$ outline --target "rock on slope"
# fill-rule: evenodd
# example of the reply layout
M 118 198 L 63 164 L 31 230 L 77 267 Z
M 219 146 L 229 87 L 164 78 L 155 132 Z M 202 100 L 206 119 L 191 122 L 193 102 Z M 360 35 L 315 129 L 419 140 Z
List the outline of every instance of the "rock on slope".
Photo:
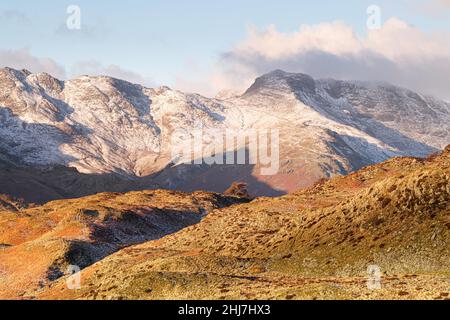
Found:
M 148 188 L 150 185 L 189 191 L 200 189 L 223 192 L 233 181 L 240 180 L 248 183 L 250 193 L 254 195 L 277 195 L 311 185 L 320 178 L 349 173 L 364 166 L 380 162 L 394 156 L 424 156 L 449 144 L 450 120 L 449 104 L 408 90 L 381 83 L 369 83 L 327 80 L 315 80 L 306 75 L 275 71 L 261 77 L 242 95 L 219 99 L 210 99 L 194 94 L 187 94 L 164 87 L 151 89 L 113 78 L 83 76 L 73 80 L 61 81 L 45 73 L 37 74 L 6 68 L 0 70 L 0 160 L 12 158 L 14 163 L 31 167 L 22 170 L 47 169 L 56 165 L 75 168 L 83 174 L 94 176 L 91 180 L 71 173 L 56 187 L 44 179 L 48 187 L 46 199 L 53 193 L 53 199 L 61 194 L 61 189 L 73 196 L 79 196 L 70 185 L 74 179 L 89 193 L 98 192 L 113 179 L 119 187 L 110 191 Z M 181 129 L 190 132 L 198 128 L 223 130 L 280 129 L 280 171 L 274 176 L 261 176 L 259 165 L 238 166 L 172 165 L 171 136 L 174 130 Z
M 249 203 L 214 211 L 199 223 L 164 238 L 124 249 L 81 272 L 83 283 L 80 291 L 68 290 L 62 281 L 41 292 L 37 297 L 45 299 L 241 299 L 423 299 L 448 299 L 448 278 L 450 274 L 450 147 L 442 154 L 425 160 L 414 158 L 398 158 L 367 168 L 345 177 L 338 177 L 294 194 L 274 199 L 260 198 Z M 369 266 L 375 266 L 382 272 L 381 289 L 369 291 L 367 284 Z
M 7 207 L 0 210 L 0 298 L 30 298 L 42 287 L 64 275 L 69 265 L 75 265 L 84 268 L 112 253 L 127 246 L 159 238 L 199 222 L 204 215 L 218 208 L 246 201 L 235 197 L 227 197 L 217 194 L 198 192 L 191 194 L 161 190 L 157 191 L 131 192 L 126 194 L 106 193 L 79 199 L 49 202 L 43 206 L 29 208 Z
M 7 195 L 4 195 L 0 194 L 0 210 L 3 211 L 17 211 L 26 207 L 27 205 L 26 203 L 19 199 L 15 199 Z

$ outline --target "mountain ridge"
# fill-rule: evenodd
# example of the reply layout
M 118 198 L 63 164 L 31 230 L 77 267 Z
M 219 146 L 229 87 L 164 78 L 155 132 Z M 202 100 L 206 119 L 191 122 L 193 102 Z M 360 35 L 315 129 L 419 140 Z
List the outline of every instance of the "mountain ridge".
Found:
M 242 96 L 228 96 L 223 100 L 207 98 L 197 94 L 186 94 L 166 87 L 148 88 L 115 78 L 82 76 L 72 80 L 61 81 L 45 73 L 37 74 L 6 68 L 0 70 L 0 149 L 4 155 L 29 168 L 64 166 L 75 168 L 80 174 L 95 175 L 112 175 L 130 183 L 126 190 L 140 189 L 139 185 L 133 186 L 133 180 L 152 179 L 143 184 L 190 191 L 194 188 L 222 192 L 241 175 L 249 184 L 249 192 L 255 195 L 274 195 L 293 191 L 311 185 L 319 179 L 348 173 L 395 156 L 425 156 L 444 148 L 449 142 L 450 105 L 443 101 L 420 95 L 406 89 L 378 84 L 369 85 L 357 81 L 315 80 L 308 75 L 289 73 L 278 70 L 260 77 Z M 198 129 L 219 130 L 276 129 L 280 131 L 280 169 L 277 175 L 266 177 L 260 175 L 261 165 L 245 166 L 240 174 L 233 173 L 238 169 L 219 165 L 209 166 L 183 166 L 183 170 L 172 166 L 171 136 L 176 129 L 192 132 Z M 217 186 L 210 182 L 198 183 L 202 176 L 216 176 L 222 183 Z M 266 185 L 258 187 L 258 181 Z

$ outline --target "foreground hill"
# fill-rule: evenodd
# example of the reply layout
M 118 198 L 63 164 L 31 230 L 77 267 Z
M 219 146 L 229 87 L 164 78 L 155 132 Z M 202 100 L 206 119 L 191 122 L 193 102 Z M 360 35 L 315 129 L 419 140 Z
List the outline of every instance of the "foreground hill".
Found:
M 275 199 L 261 198 L 249 203 L 213 211 L 197 224 L 160 239 L 129 247 L 109 256 L 81 272 L 82 286 L 80 290 L 69 290 L 62 279 L 37 293 L 37 298 L 48 299 L 290 299 L 413 299 L 445 299 L 449 297 L 450 251 L 450 147 L 442 153 L 425 160 L 414 158 L 395 158 L 381 164 L 366 168 L 348 176 L 335 178 L 294 194 Z M 382 274 L 380 290 L 370 290 L 367 285 L 369 266 L 378 268 Z
M 235 197 L 226 197 L 218 194 L 199 192 L 188 194 L 178 192 L 158 191 L 131 192 L 126 194 L 106 193 L 79 199 L 56 201 L 29 208 L 20 208 L 16 202 L 6 197 L 0 197 L 0 298 L 32 297 L 38 289 L 63 276 L 67 271 L 69 264 L 84 268 L 114 252 L 128 246 L 159 238 L 199 222 L 205 214 L 215 209 L 246 201 Z
M 262 76 L 242 95 L 217 100 L 165 88 L 147 88 L 109 77 L 84 76 L 63 82 L 45 73 L 37 74 L 5 68 L 0 70 L 0 179 L 15 182 L 10 184 L 0 183 L 0 192 L 40 203 L 53 199 L 81 196 L 106 191 L 122 191 L 160 188 L 192 191 L 200 189 L 222 192 L 235 180 L 247 182 L 251 195 L 276 196 L 310 186 L 320 179 L 353 172 L 365 166 L 381 162 L 395 156 L 425 156 L 446 146 L 450 138 L 450 108 L 448 103 L 385 83 L 371 83 L 351 81 L 317 80 L 307 75 L 275 71 Z M 263 165 L 233 166 L 225 165 L 202 165 L 173 166 L 173 131 L 182 130 L 190 134 L 198 129 L 240 132 L 250 129 L 278 129 L 280 134 L 280 158 L 279 169 L 274 175 L 264 176 L 261 172 Z M 203 144 L 204 149 L 211 149 L 219 138 Z M 236 146 L 222 148 L 223 153 L 236 151 Z M 38 187 L 42 194 L 30 192 Z

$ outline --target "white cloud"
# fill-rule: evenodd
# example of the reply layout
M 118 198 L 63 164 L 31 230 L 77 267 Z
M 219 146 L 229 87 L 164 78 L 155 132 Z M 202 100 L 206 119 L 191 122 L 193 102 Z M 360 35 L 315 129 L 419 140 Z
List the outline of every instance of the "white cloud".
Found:
M 422 12 L 426 13 L 434 17 L 443 18 L 448 17 L 450 13 L 450 0 L 428 0 L 421 4 L 420 8 Z
M 124 69 L 118 66 L 113 64 L 105 66 L 99 62 L 95 60 L 89 60 L 76 63 L 72 68 L 71 73 L 72 76 L 87 75 L 101 75 L 108 76 L 120 79 L 150 87 L 154 86 L 154 82 L 149 78 L 132 71 Z
M 82 61 L 73 65 L 68 76 L 65 68 L 50 58 L 44 58 L 33 56 L 28 49 L 24 48 L 25 49 L 13 50 L 4 50 L 0 49 L 0 67 L 9 67 L 17 69 L 26 69 L 34 73 L 46 72 L 57 78 L 64 80 L 68 77 L 75 77 L 83 74 L 90 75 L 102 75 L 109 76 L 150 87 L 155 86 L 155 83 L 149 77 L 145 77 L 135 72 L 125 69 L 113 64 L 105 66 L 96 60 Z
M 278 31 L 275 26 L 270 26 L 265 30 L 249 29 L 246 39 L 223 54 L 217 63 L 214 72 L 203 81 L 198 82 L 197 89 L 202 93 L 210 95 L 224 88 L 242 91 L 246 89 L 257 76 L 275 69 L 285 69 L 286 71 L 307 73 L 317 78 L 330 77 L 341 79 L 380 80 L 407 87 L 417 91 L 435 95 L 445 99 L 450 99 L 450 34 L 425 32 L 396 18 L 391 18 L 378 30 L 372 30 L 364 37 L 356 35 L 350 27 L 342 22 L 322 23 L 314 26 L 304 25 L 294 32 L 286 33 Z M 179 86 L 183 88 L 183 82 L 179 81 Z
M 13 50 L 0 50 L 0 67 L 10 67 L 18 69 L 26 69 L 34 73 L 46 72 L 58 78 L 63 79 L 65 78 L 66 74 L 64 67 L 63 67 L 50 58 L 41 58 L 31 55 L 28 49 L 24 48 L 25 49 Z

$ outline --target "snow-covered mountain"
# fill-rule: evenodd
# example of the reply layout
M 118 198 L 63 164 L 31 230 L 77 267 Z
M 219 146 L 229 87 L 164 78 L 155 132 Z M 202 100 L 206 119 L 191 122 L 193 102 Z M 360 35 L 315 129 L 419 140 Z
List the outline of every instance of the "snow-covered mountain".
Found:
M 445 102 L 385 83 L 371 83 L 351 81 L 315 80 L 308 75 L 287 73 L 278 70 L 262 76 L 242 95 L 221 95 L 214 99 L 180 92 L 166 87 L 148 88 L 113 78 L 83 76 L 73 80 L 61 81 L 45 73 L 37 74 L 6 68 L 0 70 L 0 160 L 12 162 L 16 165 L 47 169 L 57 166 L 76 168 L 81 174 L 96 175 L 115 175 L 128 182 L 130 189 L 156 184 L 162 187 L 186 190 L 203 189 L 222 192 L 235 179 L 249 182 L 250 193 L 261 195 L 272 195 L 291 191 L 311 184 L 321 178 L 351 172 L 364 166 L 383 161 L 390 157 L 403 155 L 424 156 L 443 148 L 450 143 L 450 104 Z M 172 165 L 171 138 L 174 130 L 194 131 L 199 128 L 221 130 L 278 129 L 280 133 L 280 169 L 277 175 L 261 176 L 258 165 Z

